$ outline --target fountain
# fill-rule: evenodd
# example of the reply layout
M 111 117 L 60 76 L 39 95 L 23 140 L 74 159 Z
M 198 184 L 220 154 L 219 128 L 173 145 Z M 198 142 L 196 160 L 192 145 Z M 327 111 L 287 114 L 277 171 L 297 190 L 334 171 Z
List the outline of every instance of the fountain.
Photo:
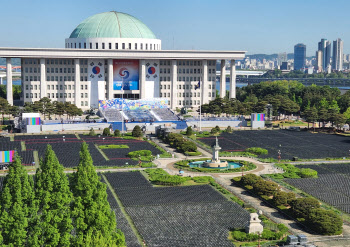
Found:
M 218 138 L 216 136 L 216 143 L 213 147 L 213 156 L 211 160 L 201 161 L 197 161 L 191 162 L 188 164 L 191 168 L 195 167 L 202 168 L 221 169 L 230 169 L 237 168 L 241 167 L 241 164 L 230 161 L 229 162 L 225 160 L 220 160 L 219 156 L 219 152 L 221 149 L 218 142 Z
M 221 147 L 220 147 L 218 142 L 218 138 L 216 136 L 216 143 L 214 147 L 213 145 L 213 156 L 211 161 L 207 161 L 203 163 L 203 167 L 208 168 L 219 168 L 223 167 L 227 168 L 228 166 L 228 162 L 226 161 L 220 161 L 219 154 L 220 149 L 221 151 Z

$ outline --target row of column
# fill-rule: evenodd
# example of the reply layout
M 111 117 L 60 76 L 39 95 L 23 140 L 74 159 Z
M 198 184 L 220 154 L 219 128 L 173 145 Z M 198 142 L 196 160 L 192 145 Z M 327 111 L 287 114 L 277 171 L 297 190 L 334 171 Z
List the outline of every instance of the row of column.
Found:
M 201 104 L 205 104 L 209 103 L 209 99 L 208 92 L 209 94 L 208 81 L 208 64 L 207 60 L 203 60 L 202 63 L 203 77 L 201 82 L 200 82 Z M 177 105 L 177 60 L 172 60 L 172 69 L 171 74 L 172 72 L 171 83 L 171 108 L 174 109 Z M 229 98 L 236 98 L 236 75 L 235 60 L 231 59 L 230 77 Z M 221 65 L 220 88 L 220 97 L 226 97 L 226 73 L 225 60 L 221 60 Z

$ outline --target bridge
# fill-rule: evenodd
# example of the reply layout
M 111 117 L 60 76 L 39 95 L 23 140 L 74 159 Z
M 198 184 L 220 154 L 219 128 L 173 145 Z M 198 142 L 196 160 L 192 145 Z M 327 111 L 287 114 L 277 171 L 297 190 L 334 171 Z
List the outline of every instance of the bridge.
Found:
M 238 83 L 256 84 L 258 83 L 266 81 L 274 81 L 279 80 L 296 81 L 301 82 L 304 86 L 309 86 L 313 84 L 320 85 L 318 86 L 327 85 L 333 87 L 350 87 L 350 78 L 256 78 L 250 77 L 252 78 L 238 77 L 236 79 L 237 84 Z
M 6 75 L 6 71 L 0 71 L 0 85 L 3 85 L 3 78 L 4 78 L 8 77 Z M 21 72 L 12 72 L 12 76 L 17 77 L 21 77 Z
M 236 70 L 236 75 L 242 76 L 246 76 L 248 78 L 250 76 L 261 76 L 266 73 L 266 71 L 262 71 L 248 70 Z M 221 76 L 221 71 L 216 71 L 216 76 Z M 230 71 L 228 70 L 225 71 L 226 76 L 230 75 Z

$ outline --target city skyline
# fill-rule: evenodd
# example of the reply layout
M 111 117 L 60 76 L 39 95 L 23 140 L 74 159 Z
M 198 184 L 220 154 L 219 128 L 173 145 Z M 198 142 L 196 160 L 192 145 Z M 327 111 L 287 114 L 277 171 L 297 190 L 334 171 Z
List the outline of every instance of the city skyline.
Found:
M 340 37 L 345 43 L 344 53 L 350 53 L 350 47 L 345 46 L 350 39 L 350 34 L 346 33 L 350 21 L 347 17 L 336 25 L 328 20 L 347 16 L 346 10 L 350 3 L 341 0 L 329 7 L 325 1 L 310 1 L 306 2 L 294 1 L 289 3 L 285 2 L 270 1 L 266 4 L 255 0 L 248 3 L 233 1 L 218 1 L 214 4 L 210 1 L 179 1 L 165 4 L 160 1 L 153 1 L 152 4 L 134 0 L 127 3 L 108 0 L 103 0 L 97 5 L 90 1 L 79 1 L 69 2 L 64 0 L 59 2 L 49 2 L 41 1 L 27 2 L 20 0 L 14 5 L 8 2 L 2 3 L 2 22 L 8 25 L 2 25 L 3 36 L 0 42 L 0 47 L 41 47 L 64 48 L 62 40 L 70 35 L 67 31 L 72 29 L 88 16 L 101 12 L 115 10 L 132 14 L 151 27 L 156 36 L 163 40 L 163 49 L 206 50 L 210 49 L 221 50 L 246 50 L 248 54 L 257 54 L 292 53 L 295 44 L 302 43 L 308 47 L 306 56 L 314 56 L 317 49 L 317 43 L 320 39 L 335 40 Z M 331 10 L 339 5 L 343 6 L 335 11 Z M 295 18 L 296 10 L 302 18 Z M 319 23 L 313 27 L 310 23 Z M 304 8 L 299 8 L 301 3 Z

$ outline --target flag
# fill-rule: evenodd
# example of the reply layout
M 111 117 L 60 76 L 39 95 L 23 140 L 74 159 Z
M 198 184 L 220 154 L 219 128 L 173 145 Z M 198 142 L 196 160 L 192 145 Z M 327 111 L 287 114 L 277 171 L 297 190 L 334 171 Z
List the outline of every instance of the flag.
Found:
M 200 88 L 200 80 L 196 86 L 195 84 L 195 90 Z

